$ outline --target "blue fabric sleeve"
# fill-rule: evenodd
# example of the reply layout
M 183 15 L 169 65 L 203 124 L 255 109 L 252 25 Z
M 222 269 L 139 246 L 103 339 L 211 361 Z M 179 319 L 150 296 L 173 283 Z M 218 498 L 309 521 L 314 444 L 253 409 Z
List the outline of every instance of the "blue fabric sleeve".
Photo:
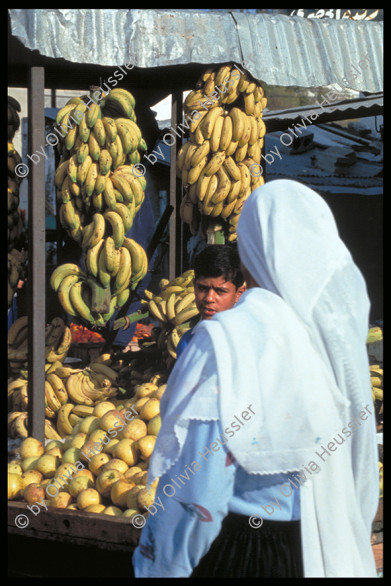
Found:
M 227 458 L 218 422 L 205 422 L 195 421 L 190 424 L 188 440 L 178 461 L 168 472 L 160 478 L 154 502 L 133 557 L 135 577 L 188 577 L 208 550 L 220 531 L 222 522 L 228 512 L 228 505 L 233 493 L 235 473 L 235 468 Z

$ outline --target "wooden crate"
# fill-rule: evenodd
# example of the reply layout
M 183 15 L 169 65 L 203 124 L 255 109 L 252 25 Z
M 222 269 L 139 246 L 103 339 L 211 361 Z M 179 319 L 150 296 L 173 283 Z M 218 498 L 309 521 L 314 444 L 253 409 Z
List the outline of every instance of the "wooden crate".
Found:
M 138 543 L 141 530 L 134 528 L 130 520 L 124 518 L 64 509 L 59 509 L 48 511 L 43 510 L 36 516 L 26 508 L 26 503 L 12 501 L 8 502 L 8 529 L 9 577 L 119 577 L 134 578 L 131 560 L 133 552 Z M 24 529 L 15 526 L 15 519 L 21 514 L 27 516 L 29 523 Z

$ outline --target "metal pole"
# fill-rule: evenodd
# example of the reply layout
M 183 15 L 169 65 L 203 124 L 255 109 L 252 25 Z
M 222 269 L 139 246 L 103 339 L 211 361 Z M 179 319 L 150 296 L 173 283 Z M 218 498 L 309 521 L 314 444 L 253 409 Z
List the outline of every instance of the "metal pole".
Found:
M 44 89 L 44 67 L 31 67 L 29 76 L 28 99 L 28 156 L 29 160 L 28 197 L 28 345 L 28 434 L 44 442 L 45 436 L 45 316 L 46 302 L 45 259 L 46 255 L 45 238 L 45 158 L 43 154 L 45 142 Z

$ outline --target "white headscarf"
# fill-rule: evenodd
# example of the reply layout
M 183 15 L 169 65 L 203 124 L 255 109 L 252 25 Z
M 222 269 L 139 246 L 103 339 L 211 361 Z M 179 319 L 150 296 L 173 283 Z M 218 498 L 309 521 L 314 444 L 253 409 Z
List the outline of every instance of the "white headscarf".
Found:
M 212 320 L 201 322 L 190 344 L 175 365 L 162 400 L 162 425 L 150 466 L 151 478 L 161 475 L 178 459 L 186 439 L 189 422 L 221 419 L 222 431 L 251 404 L 255 416 L 229 441 L 229 450 L 239 464 L 250 474 L 270 474 L 300 470 L 311 461 L 321 462 L 316 455 L 366 406 L 373 407 L 366 344 L 369 304 L 364 281 L 338 234 L 334 219 L 323 199 L 311 190 L 293 181 L 280 180 L 265 184 L 253 192 L 243 207 L 238 227 L 239 254 L 243 263 L 259 286 L 246 291 L 233 309 L 215 315 Z M 301 512 L 305 576 L 374 576 L 375 570 L 369 538 L 378 500 L 377 453 L 374 413 L 321 464 L 321 471 L 301 488 Z M 203 383 L 208 352 L 212 352 L 216 362 L 218 393 Z

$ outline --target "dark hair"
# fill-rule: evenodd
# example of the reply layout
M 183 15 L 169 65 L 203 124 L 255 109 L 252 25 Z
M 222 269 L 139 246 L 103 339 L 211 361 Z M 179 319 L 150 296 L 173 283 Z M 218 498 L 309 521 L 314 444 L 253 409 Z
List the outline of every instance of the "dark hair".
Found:
M 244 284 L 244 279 L 240 267 L 240 259 L 236 245 L 211 244 L 206 246 L 194 259 L 194 267 L 195 279 L 202 277 L 209 277 L 214 278 L 222 276 L 228 281 L 232 282 L 237 288 Z

